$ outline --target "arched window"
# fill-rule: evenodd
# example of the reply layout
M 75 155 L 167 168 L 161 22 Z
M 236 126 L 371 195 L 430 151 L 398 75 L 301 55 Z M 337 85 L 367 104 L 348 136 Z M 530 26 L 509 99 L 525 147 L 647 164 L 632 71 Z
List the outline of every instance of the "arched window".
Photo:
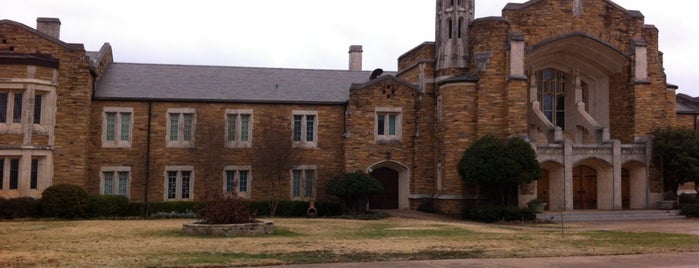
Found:
M 565 130 L 565 105 L 566 83 L 566 74 L 560 71 L 552 69 L 547 69 L 536 72 L 537 80 L 537 87 L 538 99 L 541 105 L 541 109 L 549 121 Z

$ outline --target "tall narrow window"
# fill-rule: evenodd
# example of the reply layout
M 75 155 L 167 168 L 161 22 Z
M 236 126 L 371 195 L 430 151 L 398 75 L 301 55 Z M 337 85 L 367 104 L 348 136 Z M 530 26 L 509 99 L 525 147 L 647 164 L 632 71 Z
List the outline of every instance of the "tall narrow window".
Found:
M 127 188 L 128 189 L 129 172 L 121 171 L 117 172 L 118 176 L 118 195 L 124 196 L 128 196 Z
M 42 113 L 43 95 L 36 94 L 35 96 L 34 103 L 34 108 L 33 123 L 36 124 L 41 124 Z
M 292 123 L 293 129 L 292 127 L 294 146 L 310 147 L 317 147 L 318 123 L 318 116 L 316 111 L 293 111 Z
M 566 74 L 562 72 L 552 69 L 548 69 L 537 72 L 537 83 L 538 97 L 541 104 L 541 110 L 550 122 L 559 127 L 565 130 L 565 107 L 566 85 Z
M 227 132 L 226 131 L 227 146 L 233 148 L 247 148 L 251 147 L 252 125 L 252 110 L 226 110 L 226 114 Z
M 178 140 L 179 128 L 179 118 L 180 114 L 175 113 L 171 113 L 170 116 L 170 132 L 169 139 L 172 141 L 176 141 Z
M 186 141 L 190 141 L 192 140 L 193 132 L 193 114 L 184 114 L 184 120 L 183 139 Z
M 168 109 L 168 113 L 167 115 L 168 119 L 167 134 L 166 133 L 167 141 L 167 147 L 194 147 L 195 134 L 196 118 L 195 109 L 186 108 L 184 109 Z
M 458 21 L 458 25 L 457 30 L 458 30 L 457 34 L 457 38 L 461 38 L 462 36 L 462 29 L 464 22 L 464 18 L 462 17 L 460 17 Z
M 167 198 L 170 199 L 176 199 L 177 197 L 177 182 L 178 172 L 176 171 L 168 171 L 167 174 Z
M 108 141 L 114 141 L 115 139 L 116 125 L 116 113 L 112 112 L 108 112 L 107 114 L 106 112 L 106 135 L 105 139 Z
M 191 195 L 191 188 L 190 190 L 191 182 L 191 172 L 189 171 L 181 171 L 181 198 L 184 199 L 189 199 Z
M 39 167 L 39 159 L 32 159 L 31 162 L 30 182 L 30 189 L 37 189 L 38 187 Z
M 2 190 L 3 189 L 5 173 L 4 174 L 5 166 L 5 159 L 1 158 L 0 159 L 0 190 Z
M 249 171 L 247 170 L 240 170 L 239 173 L 239 184 L 238 191 L 242 193 L 247 193 L 248 191 L 248 175 Z
M 131 147 L 131 143 L 133 123 L 133 107 L 103 107 L 103 140 L 102 147 L 120 148 Z
M 301 141 L 302 124 L 302 120 L 303 116 L 301 115 L 294 115 L 294 119 L 293 136 L 293 140 L 296 141 Z
M 120 131 L 120 140 L 125 141 L 131 140 L 130 139 L 130 135 L 131 117 L 131 113 L 120 113 L 121 118 Z
M 225 183 L 225 191 L 228 192 L 233 192 L 235 189 L 235 184 L 236 180 L 235 177 L 236 171 L 234 170 L 226 170 L 225 173 L 226 180 Z
M 14 98 L 13 119 L 13 123 L 21 123 L 22 114 L 23 94 L 21 93 L 14 93 Z
M 451 39 L 453 38 L 453 23 L 451 19 L 449 19 L 447 20 L 448 26 L 448 38 Z
M 297 169 L 292 170 L 291 175 L 291 190 L 290 194 L 292 199 L 303 199 L 307 200 L 315 198 L 316 177 L 316 173 L 315 166 L 301 166 Z
M 0 93 L 0 123 L 7 123 L 7 118 L 9 106 L 8 103 L 8 93 Z
M 103 190 L 102 194 L 108 195 L 112 195 L 113 194 L 114 180 L 114 172 L 108 171 L 110 172 L 103 172 L 104 181 L 103 184 Z
M 13 190 L 18 189 L 19 175 L 19 168 L 20 160 L 18 159 L 11 159 L 10 162 L 9 183 L 9 189 Z

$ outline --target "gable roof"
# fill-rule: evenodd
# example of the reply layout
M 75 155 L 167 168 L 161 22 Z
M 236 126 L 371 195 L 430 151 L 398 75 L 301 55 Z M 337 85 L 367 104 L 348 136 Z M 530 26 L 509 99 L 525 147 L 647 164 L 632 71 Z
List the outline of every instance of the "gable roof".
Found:
M 59 45 L 63 47 L 69 51 L 85 51 L 84 45 L 75 43 L 66 43 L 56 38 L 37 30 L 26 25 L 12 20 L 2 19 L 4 20 L 0 20 L 0 25 L 9 25 L 20 28 L 33 33 L 41 37 Z
M 122 100 L 190 101 L 221 102 L 289 103 L 306 103 L 339 104 L 348 101 L 350 84 L 368 81 L 371 72 L 365 71 L 266 68 L 179 65 L 111 63 L 100 79 L 95 91 L 95 99 Z

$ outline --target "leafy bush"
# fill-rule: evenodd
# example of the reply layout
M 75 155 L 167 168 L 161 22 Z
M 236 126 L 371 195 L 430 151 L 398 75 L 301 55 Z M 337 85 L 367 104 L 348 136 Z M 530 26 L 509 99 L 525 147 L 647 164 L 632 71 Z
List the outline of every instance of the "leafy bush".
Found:
M 39 200 L 33 198 L 27 197 L 19 197 L 21 198 L 4 199 L 0 197 L 0 219 L 30 218 L 36 218 L 40 217 L 41 213 L 41 208 Z
M 466 209 L 464 217 L 467 219 L 483 222 L 513 221 L 531 221 L 537 218 L 534 212 L 528 209 L 522 209 L 515 207 L 499 207 L 483 206 L 475 208 Z
M 691 194 L 684 194 L 680 195 L 680 204 L 699 204 L 699 196 L 698 198 L 696 194 L 689 195 Z
M 139 214 L 137 210 L 135 215 L 129 202 L 129 199 L 123 196 L 113 195 L 91 195 L 90 198 L 90 204 L 88 208 L 88 217 L 118 217 L 135 216 Z
M 196 211 L 197 215 L 202 219 L 202 223 L 211 224 L 238 224 L 255 222 L 255 217 L 251 212 L 246 202 L 241 198 L 234 195 L 219 195 L 203 202 L 201 204 Z
M 328 194 L 336 196 L 341 199 L 350 214 L 357 215 L 357 214 L 366 212 L 366 205 L 370 196 L 384 191 L 382 184 L 377 180 L 369 175 L 361 171 L 356 171 L 354 172 L 344 173 L 331 179 L 327 184 L 326 190 Z
M 42 195 L 41 204 L 44 215 L 48 217 L 66 218 L 67 219 L 81 218 L 85 217 L 89 204 L 89 198 L 87 192 L 82 188 L 78 186 L 70 184 L 55 184 L 45 189 Z
M 688 217 L 699 218 L 699 204 L 687 204 L 681 206 L 681 213 L 686 216 Z

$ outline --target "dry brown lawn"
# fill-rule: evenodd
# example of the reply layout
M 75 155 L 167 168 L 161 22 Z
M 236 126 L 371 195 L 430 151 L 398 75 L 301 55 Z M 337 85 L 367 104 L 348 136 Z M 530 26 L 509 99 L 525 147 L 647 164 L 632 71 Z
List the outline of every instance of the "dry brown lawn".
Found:
M 554 227 L 530 227 L 487 225 L 472 223 L 448 223 L 432 221 L 389 218 L 384 220 L 366 221 L 331 219 L 274 219 L 277 231 L 273 236 L 250 238 L 204 238 L 183 236 L 180 232 L 182 224 L 193 220 L 125 220 L 0 222 L 0 267 L 46 266 L 99 267 L 189 266 L 224 265 L 247 265 L 413 259 L 493 257 L 596 255 L 686 251 L 699 251 L 699 236 L 655 233 L 629 233 L 606 231 L 593 231 L 570 229 L 563 235 Z

